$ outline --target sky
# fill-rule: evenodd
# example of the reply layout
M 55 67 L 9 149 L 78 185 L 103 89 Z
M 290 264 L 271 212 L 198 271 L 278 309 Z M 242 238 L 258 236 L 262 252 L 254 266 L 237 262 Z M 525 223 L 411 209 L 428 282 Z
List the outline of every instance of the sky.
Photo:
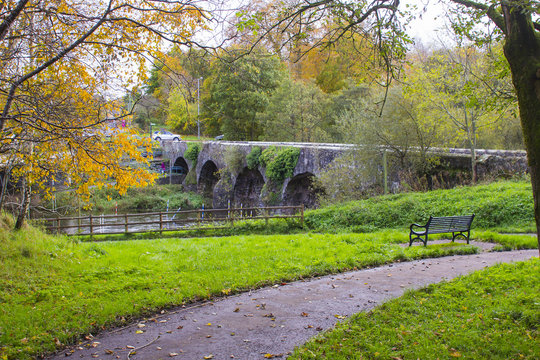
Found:
M 409 27 L 409 33 L 413 38 L 418 39 L 425 43 L 436 41 L 437 36 L 441 37 L 441 31 L 444 27 L 445 23 L 444 12 L 443 6 L 438 1 L 416 0 L 408 0 L 403 2 L 406 4 L 415 4 L 418 8 L 417 12 L 418 14 L 416 19 L 412 21 Z

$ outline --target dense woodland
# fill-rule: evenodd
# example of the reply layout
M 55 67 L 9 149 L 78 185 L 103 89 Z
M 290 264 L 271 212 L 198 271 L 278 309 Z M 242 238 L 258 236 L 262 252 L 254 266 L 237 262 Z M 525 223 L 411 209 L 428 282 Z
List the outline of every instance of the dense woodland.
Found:
M 213 55 L 202 50 L 174 48 L 151 68 L 145 86 L 126 98 L 137 100 L 134 107 L 134 122 L 142 131 L 149 131 L 152 123 L 155 128 L 166 128 L 181 134 L 197 135 L 197 120 L 200 120 L 201 134 L 212 137 L 222 134 L 226 140 L 309 142 L 332 142 L 388 145 L 395 147 L 445 147 L 523 149 L 523 141 L 516 101 L 508 66 L 499 43 L 492 43 L 481 46 L 452 39 L 447 47 L 438 42 L 428 45 L 420 43 L 412 44 L 399 65 L 399 76 L 390 80 L 383 65 L 375 56 L 375 45 L 358 34 L 350 33 L 335 43 L 317 46 L 319 40 L 315 35 L 287 50 L 277 49 L 270 43 L 259 44 L 252 50 L 244 37 L 237 38 L 237 43 Z

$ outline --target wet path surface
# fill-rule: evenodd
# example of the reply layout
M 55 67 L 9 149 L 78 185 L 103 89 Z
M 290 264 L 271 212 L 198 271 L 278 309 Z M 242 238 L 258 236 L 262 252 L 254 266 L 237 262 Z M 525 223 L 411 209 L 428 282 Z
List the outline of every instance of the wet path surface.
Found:
M 124 328 L 100 334 L 87 343 L 58 354 L 50 359 L 90 359 L 235 359 L 264 359 L 266 354 L 286 356 L 297 346 L 301 345 L 320 331 L 330 328 L 339 320 L 358 312 L 369 310 L 387 300 L 401 295 L 408 289 L 414 289 L 455 277 L 502 262 L 522 261 L 538 255 L 538 249 L 507 252 L 486 252 L 475 255 L 457 256 L 400 263 L 369 269 L 322 277 L 258 290 L 164 313 Z

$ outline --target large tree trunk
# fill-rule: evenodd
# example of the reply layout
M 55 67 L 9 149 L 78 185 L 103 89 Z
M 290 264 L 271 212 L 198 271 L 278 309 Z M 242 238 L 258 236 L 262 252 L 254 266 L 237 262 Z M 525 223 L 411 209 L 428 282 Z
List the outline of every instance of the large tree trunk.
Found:
M 507 30 L 504 51 L 511 68 L 513 83 L 516 89 L 525 144 L 528 156 L 528 162 L 530 171 L 534 201 L 534 211 L 537 228 L 538 244 L 540 253 L 540 210 L 539 206 L 540 186 L 540 35 L 534 28 L 531 18 L 526 13 L 519 11 L 515 8 L 506 8 L 504 12 Z

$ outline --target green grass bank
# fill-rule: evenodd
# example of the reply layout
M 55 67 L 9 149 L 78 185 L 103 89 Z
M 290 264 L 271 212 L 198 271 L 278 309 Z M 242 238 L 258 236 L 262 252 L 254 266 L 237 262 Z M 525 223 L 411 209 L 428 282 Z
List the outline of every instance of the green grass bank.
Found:
M 532 191 L 530 182 L 523 180 L 521 181 L 504 181 L 474 186 L 461 187 L 449 190 L 438 190 L 430 192 L 416 193 L 405 193 L 383 196 L 331 206 L 306 212 L 305 221 L 307 228 L 313 231 L 333 231 L 338 232 L 345 231 L 366 232 L 383 229 L 408 228 L 411 223 L 425 223 L 430 215 L 437 216 L 465 215 L 474 213 L 476 216 L 473 223 L 473 228 L 506 230 L 522 232 L 535 231 Z
M 404 296 L 390 301 L 367 313 L 360 313 L 337 325 L 335 329 L 318 336 L 296 350 L 289 359 L 296 360 L 319 359 L 346 360 L 361 359 L 511 359 L 540 359 L 540 298 L 540 260 L 533 259 L 527 262 L 500 265 L 483 270 L 447 283 L 431 285 L 421 290 L 408 292 Z

